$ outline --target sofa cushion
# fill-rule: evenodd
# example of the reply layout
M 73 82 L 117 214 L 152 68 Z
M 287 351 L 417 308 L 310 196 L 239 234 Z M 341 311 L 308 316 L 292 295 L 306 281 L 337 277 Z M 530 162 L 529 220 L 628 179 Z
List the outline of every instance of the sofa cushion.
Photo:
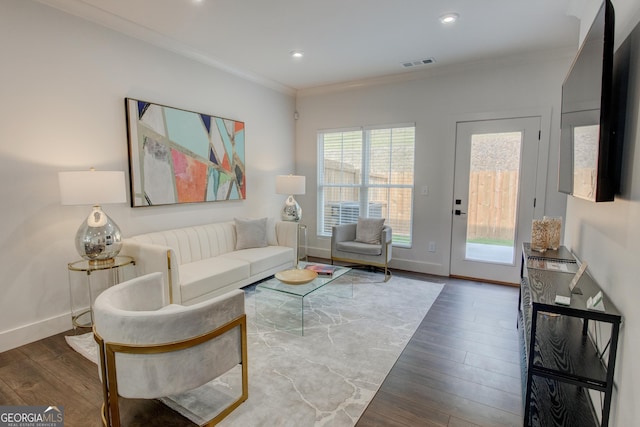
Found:
M 382 244 L 375 245 L 351 241 L 345 242 L 338 242 L 335 247 L 340 251 L 363 255 L 368 255 L 377 256 L 382 254 Z
M 267 239 L 267 218 L 255 219 L 245 219 L 235 218 L 236 236 L 236 250 L 239 250 L 251 248 L 260 248 L 268 246 Z
M 357 242 L 369 244 L 381 244 L 381 235 L 385 219 L 383 218 L 365 218 L 359 217 L 356 229 L 356 236 L 355 241 Z
M 220 256 L 219 258 L 241 261 L 250 263 L 250 275 L 253 276 L 287 263 L 291 264 L 291 261 L 294 257 L 292 248 L 283 246 L 270 246 L 262 248 L 254 248 L 241 250 L 228 253 Z
M 187 301 L 206 294 L 238 281 L 244 280 L 250 277 L 250 268 L 249 263 L 241 259 L 233 259 L 222 256 L 218 256 L 191 263 L 180 265 L 181 297 L 182 301 Z
M 234 222 L 225 222 L 173 229 L 134 236 L 129 239 L 140 243 L 144 243 L 167 246 L 175 251 L 177 264 L 186 264 L 217 256 L 217 255 L 235 250 L 236 233 Z

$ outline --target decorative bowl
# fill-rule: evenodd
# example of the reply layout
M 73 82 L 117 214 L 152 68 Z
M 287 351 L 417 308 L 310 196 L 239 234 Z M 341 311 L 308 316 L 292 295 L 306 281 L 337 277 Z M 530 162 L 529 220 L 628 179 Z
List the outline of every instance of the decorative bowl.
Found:
M 308 283 L 312 281 L 317 277 L 317 273 L 314 271 L 303 269 L 291 269 L 279 272 L 275 274 L 275 278 L 282 282 L 286 284 L 293 285 L 299 285 Z

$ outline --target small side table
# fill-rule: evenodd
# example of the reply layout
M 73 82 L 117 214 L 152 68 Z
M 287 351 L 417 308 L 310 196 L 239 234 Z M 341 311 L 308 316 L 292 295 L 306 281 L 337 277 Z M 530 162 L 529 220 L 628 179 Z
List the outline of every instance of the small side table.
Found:
M 74 330 L 78 328 L 91 328 L 93 324 L 93 304 L 97 296 L 108 287 L 134 277 L 135 273 L 135 261 L 133 257 L 125 256 L 117 256 L 112 263 L 92 263 L 87 260 L 80 260 L 68 264 L 72 322 Z

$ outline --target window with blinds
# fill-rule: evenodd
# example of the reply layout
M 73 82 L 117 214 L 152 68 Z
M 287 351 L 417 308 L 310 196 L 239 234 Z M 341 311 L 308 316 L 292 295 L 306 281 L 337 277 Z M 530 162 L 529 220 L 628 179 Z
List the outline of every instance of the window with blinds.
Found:
M 393 231 L 393 245 L 411 247 L 412 214 L 413 210 L 415 134 L 415 124 L 380 127 L 370 127 L 354 129 L 322 131 L 318 133 L 318 235 L 330 236 L 334 225 L 357 222 L 359 216 L 366 217 L 384 218 Z

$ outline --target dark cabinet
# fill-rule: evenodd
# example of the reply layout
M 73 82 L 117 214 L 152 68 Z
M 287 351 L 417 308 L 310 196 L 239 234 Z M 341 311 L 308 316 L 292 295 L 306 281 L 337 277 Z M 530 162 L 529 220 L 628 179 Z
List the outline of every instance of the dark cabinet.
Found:
M 570 284 L 578 268 L 576 260 L 565 247 L 540 253 L 532 251 L 526 242 L 523 247 L 518 325 L 521 346 L 524 414 L 523 425 L 528 426 L 608 426 L 619 330 L 622 319 L 621 315 L 607 296 L 603 294 L 604 310 L 587 309 L 587 299 L 596 295 L 601 289 L 587 273 L 583 274 L 574 290 L 581 293 L 571 294 Z M 596 344 L 589 328 L 590 322 L 601 322 L 598 328 L 603 330 L 608 341 Z M 602 392 L 598 415 L 589 396 L 589 390 Z M 555 302 L 557 295 L 571 297 L 569 305 L 560 305 Z

